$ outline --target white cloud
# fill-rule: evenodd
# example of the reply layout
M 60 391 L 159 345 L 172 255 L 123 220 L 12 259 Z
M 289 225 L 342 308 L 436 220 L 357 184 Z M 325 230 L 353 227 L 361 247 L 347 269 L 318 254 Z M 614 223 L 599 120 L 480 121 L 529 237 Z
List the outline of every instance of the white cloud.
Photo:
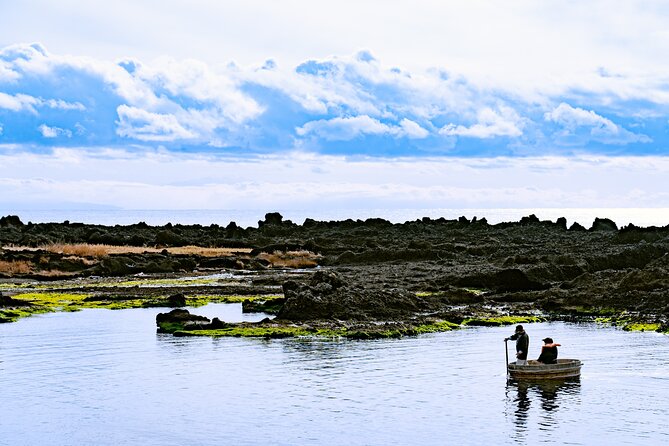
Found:
M 23 111 L 27 111 L 34 114 L 37 113 L 35 106 L 39 103 L 38 99 L 28 95 L 21 94 L 11 95 L 1 92 L 0 93 L 0 109 L 5 109 L 16 112 Z
M 377 120 L 366 115 L 353 117 L 335 118 L 327 120 L 323 120 L 311 121 L 296 129 L 296 133 L 300 136 L 314 135 L 330 141 L 337 140 L 350 140 L 362 135 L 373 135 L 388 134 L 391 130 L 389 126 Z
M 220 66 L 189 59 L 179 60 L 164 57 L 144 64 L 127 57 L 118 62 L 48 53 L 41 45 L 16 45 L 0 50 L 0 64 L 21 78 L 12 84 L 12 94 L 0 91 L 0 109 L 4 112 L 27 112 L 25 117 L 13 116 L 12 129 L 25 125 L 32 129 L 37 125 L 32 116 L 45 112 L 42 120 L 50 123 L 54 110 L 66 111 L 67 124 L 58 124 L 74 131 L 73 137 L 84 135 L 81 124 L 86 126 L 86 142 L 92 144 L 125 144 L 129 139 L 158 143 L 183 142 L 204 147 L 248 148 L 268 151 L 307 147 L 305 142 L 314 142 L 313 147 L 326 151 L 338 144 L 327 144 L 333 141 L 352 141 L 369 136 L 412 139 L 406 152 L 434 153 L 448 146 L 458 151 L 458 137 L 480 139 L 519 138 L 499 143 L 500 152 L 527 150 L 523 154 L 545 149 L 546 136 L 553 136 L 558 144 L 550 144 L 553 150 L 579 146 L 587 150 L 589 143 L 620 144 L 651 141 L 647 136 L 635 133 L 596 113 L 616 114 L 643 126 L 643 116 L 665 116 L 669 111 L 662 103 L 669 103 L 669 83 L 655 77 L 635 83 L 633 78 L 603 70 L 577 86 L 596 85 L 591 95 L 594 111 L 568 106 L 569 97 L 553 97 L 547 92 L 537 92 L 529 102 L 512 91 L 490 89 L 472 84 L 469 78 L 437 68 L 412 72 L 386 65 L 366 51 L 347 56 L 308 60 L 297 67 L 268 64 L 246 67 L 238 65 Z M 588 103 L 589 90 L 584 90 L 580 103 Z M 641 90 L 649 84 L 653 85 L 653 94 Z M 112 135 L 106 130 L 115 123 L 117 127 Z M 447 136 L 437 142 L 429 135 Z M 642 102 L 652 95 L 656 102 Z M 370 145 L 367 153 L 374 153 L 375 147 Z M 57 91 L 62 97 L 50 97 Z M 643 105 L 629 105 L 630 100 Z M 631 83 L 635 88 L 622 88 Z
M 577 134 L 579 130 L 585 129 L 592 140 L 610 144 L 626 144 L 636 142 L 651 142 L 650 138 L 645 135 L 633 133 L 616 124 L 612 121 L 604 117 L 599 115 L 593 111 L 571 106 L 563 102 L 551 111 L 544 114 L 544 120 L 559 124 L 564 130 L 560 135 L 569 137 Z
M 238 124 L 255 117 L 263 111 L 262 107 L 254 100 L 241 92 L 230 74 L 224 71 L 216 72 L 203 62 L 191 59 L 180 61 L 169 58 L 164 58 L 151 65 L 141 65 L 135 72 L 135 78 L 142 81 L 154 90 L 166 90 L 173 98 L 185 97 L 215 108 L 219 115 L 227 121 L 234 124 Z
M 72 131 L 68 129 L 64 129 L 56 127 L 50 127 L 45 124 L 43 124 L 38 127 L 38 129 L 44 138 L 56 138 L 60 136 L 64 136 L 70 138 L 72 137 Z
M 59 99 L 50 99 L 41 102 L 48 107 L 54 109 L 65 110 L 63 111 L 72 110 L 83 111 L 86 109 L 84 105 L 78 102 L 70 103 L 66 101 Z
M 414 139 L 420 139 L 425 138 L 429 135 L 429 131 L 425 129 L 415 122 L 405 118 L 400 121 L 401 133 L 409 138 Z
M 386 124 L 379 121 L 366 115 L 361 116 L 337 118 L 326 120 L 311 121 L 296 129 L 296 133 L 300 136 L 307 136 L 311 135 L 319 137 L 329 141 L 343 140 L 347 141 L 363 135 L 387 135 L 398 138 L 405 137 L 415 139 L 426 138 L 430 133 L 415 122 L 405 118 L 401 121 L 399 126 Z
M 143 141 L 173 141 L 181 139 L 190 139 L 197 136 L 183 127 L 174 115 L 152 113 L 138 108 L 122 105 L 117 108 L 119 118 L 117 132 L 120 136 L 133 138 Z
M 36 115 L 38 107 L 47 107 L 52 109 L 69 110 L 77 110 L 82 111 L 86 109 L 80 102 L 71 103 L 58 99 L 59 100 L 52 99 L 44 100 L 44 99 L 24 94 L 20 94 L 12 95 L 0 92 L 0 109 L 7 109 L 16 112 L 27 111 Z
M 468 127 L 461 125 L 449 124 L 443 127 L 438 133 L 448 136 L 459 136 L 486 139 L 500 136 L 517 137 L 523 134 L 522 130 L 523 124 L 521 118 L 514 110 L 509 107 L 500 107 L 499 112 L 487 107 L 480 110 L 477 114 L 477 123 Z
M 4 61 L 0 60 L 0 83 L 10 83 L 15 81 L 19 79 L 20 75 L 11 69 L 6 65 Z

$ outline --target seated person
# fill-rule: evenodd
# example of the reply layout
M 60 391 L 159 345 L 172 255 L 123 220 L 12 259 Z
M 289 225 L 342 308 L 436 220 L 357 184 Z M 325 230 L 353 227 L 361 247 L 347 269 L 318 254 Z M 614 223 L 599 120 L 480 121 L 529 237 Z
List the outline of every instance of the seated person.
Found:
M 557 364 L 558 351 L 557 347 L 562 345 L 554 343 L 552 338 L 548 337 L 543 340 L 544 344 L 542 347 L 541 353 L 537 361 L 546 364 Z

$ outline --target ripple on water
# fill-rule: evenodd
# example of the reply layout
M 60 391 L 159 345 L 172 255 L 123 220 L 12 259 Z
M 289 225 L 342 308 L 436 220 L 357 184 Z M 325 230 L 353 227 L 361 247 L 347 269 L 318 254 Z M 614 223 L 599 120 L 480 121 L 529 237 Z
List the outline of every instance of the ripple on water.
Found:
M 667 336 L 648 333 L 630 333 L 588 325 L 556 323 L 527 324 L 532 352 L 538 354 L 540 339 L 549 335 L 562 344 L 561 356 L 583 359 L 583 374 L 579 382 L 551 385 L 506 383 L 503 339 L 512 328 L 475 328 L 394 340 L 297 339 L 181 338 L 155 333 L 155 316 L 161 309 L 113 311 L 97 310 L 36 316 L 11 324 L 0 325 L 0 410 L 1 444 L 97 444 L 101 445 L 228 444 L 544 444 L 639 444 L 661 444 L 669 441 L 664 428 L 668 405 Z M 220 304 L 197 309 L 210 317 L 228 313 L 230 318 L 243 318 L 239 304 Z

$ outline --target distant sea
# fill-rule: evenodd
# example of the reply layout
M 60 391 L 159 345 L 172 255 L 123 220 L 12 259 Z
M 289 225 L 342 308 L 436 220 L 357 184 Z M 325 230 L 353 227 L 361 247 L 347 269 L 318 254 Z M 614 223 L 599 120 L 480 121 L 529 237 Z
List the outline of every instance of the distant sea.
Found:
M 224 227 L 231 222 L 243 227 L 258 227 L 258 220 L 263 220 L 266 212 L 279 212 L 285 219 L 301 225 L 307 217 L 320 221 L 337 221 L 352 219 L 382 218 L 394 223 L 413 221 L 424 217 L 454 219 L 462 216 L 479 219 L 484 218 L 491 224 L 516 221 L 532 214 L 536 215 L 539 219 L 555 221 L 560 217 L 566 217 L 568 225 L 577 222 L 589 229 L 596 217 L 611 219 L 620 227 L 630 224 L 643 227 L 669 225 L 669 208 L 578 208 L 452 209 L 340 209 L 318 210 L 284 210 L 278 209 L 256 210 L 17 210 L 0 208 L 0 216 L 11 215 L 18 215 L 23 222 L 44 223 L 50 222 L 59 223 L 64 221 L 106 225 L 126 225 L 142 222 L 156 226 L 168 223 L 209 225 L 214 223 Z

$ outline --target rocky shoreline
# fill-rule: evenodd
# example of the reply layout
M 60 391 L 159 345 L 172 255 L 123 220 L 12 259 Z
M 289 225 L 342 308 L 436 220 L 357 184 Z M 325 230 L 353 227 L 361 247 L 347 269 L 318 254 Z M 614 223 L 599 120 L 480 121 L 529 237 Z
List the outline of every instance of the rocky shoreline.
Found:
M 301 225 L 285 220 L 277 213 L 269 213 L 256 227 L 183 225 L 150 226 L 143 223 L 126 226 L 105 226 L 74 223 L 23 224 L 17 216 L 0 217 L 0 287 L 0 320 L 15 320 L 11 312 L 24 311 L 31 305 L 47 311 L 48 305 L 40 305 L 38 294 L 92 293 L 94 301 L 76 300 L 79 309 L 95 301 L 97 306 L 128 303 L 128 307 L 147 305 L 173 307 L 166 298 L 182 293 L 186 304 L 197 296 L 202 301 L 222 301 L 233 296 L 245 296 L 247 311 L 257 311 L 270 301 L 275 318 L 256 324 L 239 324 L 211 327 L 212 321 L 195 325 L 170 323 L 168 332 L 185 334 L 274 336 L 316 334 L 356 337 L 393 336 L 443 330 L 469 324 L 512 323 L 533 318 L 568 320 L 597 317 L 635 329 L 666 331 L 669 327 L 669 227 L 618 227 L 610 219 L 597 218 L 589 229 L 574 223 L 568 228 L 564 218 L 544 222 L 531 215 L 516 222 L 489 225 L 485 219 L 424 219 L 398 224 L 379 219 L 321 222 L 308 219 Z M 100 255 L 74 254 L 47 249 L 53 243 L 136 247 L 132 252 Z M 186 246 L 229 249 L 225 254 L 217 255 L 175 251 Z M 161 287 L 143 286 L 140 279 L 165 281 Z M 198 284 L 196 278 L 217 275 L 216 281 Z M 137 285 L 117 286 L 131 279 L 138 281 Z M 32 291 L 33 300 L 21 298 Z M 185 287 L 184 277 L 194 278 Z

